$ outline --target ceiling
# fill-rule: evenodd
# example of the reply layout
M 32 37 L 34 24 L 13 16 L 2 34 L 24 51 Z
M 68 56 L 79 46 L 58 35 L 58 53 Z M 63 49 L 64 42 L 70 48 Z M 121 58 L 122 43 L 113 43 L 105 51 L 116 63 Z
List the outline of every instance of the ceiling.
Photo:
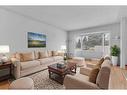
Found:
M 3 8 L 11 10 L 17 13 L 19 13 L 23 15 L 34 19 L 35 20 L 41 21 L 43 23 L 48 24 L 54 27 L 68 31 L 73 30 L 79 29 L 96 26 L 112 23 L 120 21 L 119 20 L 121 15 L 126 15 L 127 11 L 125 14 L 126 8 L 127 10 L 126 6 L 4 6 Z

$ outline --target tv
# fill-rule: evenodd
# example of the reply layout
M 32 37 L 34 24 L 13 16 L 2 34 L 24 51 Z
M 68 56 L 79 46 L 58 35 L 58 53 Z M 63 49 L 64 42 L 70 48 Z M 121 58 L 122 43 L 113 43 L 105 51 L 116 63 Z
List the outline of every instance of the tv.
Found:
M 42 48 L 46 47 L 46 35 L 44 34 L 38 33 L 28 32 L 28 48 Z

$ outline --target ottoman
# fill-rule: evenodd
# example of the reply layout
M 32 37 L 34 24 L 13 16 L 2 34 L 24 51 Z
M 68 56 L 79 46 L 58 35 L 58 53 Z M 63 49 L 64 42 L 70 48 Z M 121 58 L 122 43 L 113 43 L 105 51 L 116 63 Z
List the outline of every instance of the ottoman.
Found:
M 72 57 L 73 61 L 77 63 L 77 66 L 81 67 L 85 65 L 85 58 L 81 57 L 73 57 L 73 59 Z
M 21 78 L 16 80 L 11 83 L 9 89 L 34 89 L 34 83 L 32 79 L 27 77 L 23 77 L 25 78 Z

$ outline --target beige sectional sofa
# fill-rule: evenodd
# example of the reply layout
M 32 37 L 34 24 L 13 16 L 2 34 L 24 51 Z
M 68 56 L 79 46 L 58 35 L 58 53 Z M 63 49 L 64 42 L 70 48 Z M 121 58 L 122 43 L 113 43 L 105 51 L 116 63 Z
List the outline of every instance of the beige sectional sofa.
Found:
M 32 51 L 34 52 L 30 52 L 18 53 L 18 52 L 13 54 L 13 57 L 12 55 L 11 59 L 14 65 L 14 75 L 16 79 L 22 77 L 36 72 L 39 71 L 46 69 L 48 65 L 49 65 L 63 61 L 64 54 L 62 53 L 60 53 L 56 51 Z

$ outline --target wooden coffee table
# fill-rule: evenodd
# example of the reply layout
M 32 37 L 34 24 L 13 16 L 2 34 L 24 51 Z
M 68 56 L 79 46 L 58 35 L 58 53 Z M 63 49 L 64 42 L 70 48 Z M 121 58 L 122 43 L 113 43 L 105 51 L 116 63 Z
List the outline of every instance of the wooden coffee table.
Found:
M 49 78 L 56 81 L 61 84 L 63 84 L 64 78 L 66 74 L 75 73 L 76 73 L 76 69 L 77 67 L 75 63 L 67 63 L 65 66 L 65 68 L 59 68 L 57 67 L 57 63 L 49 66 L 48 65 L 49 77 Z

